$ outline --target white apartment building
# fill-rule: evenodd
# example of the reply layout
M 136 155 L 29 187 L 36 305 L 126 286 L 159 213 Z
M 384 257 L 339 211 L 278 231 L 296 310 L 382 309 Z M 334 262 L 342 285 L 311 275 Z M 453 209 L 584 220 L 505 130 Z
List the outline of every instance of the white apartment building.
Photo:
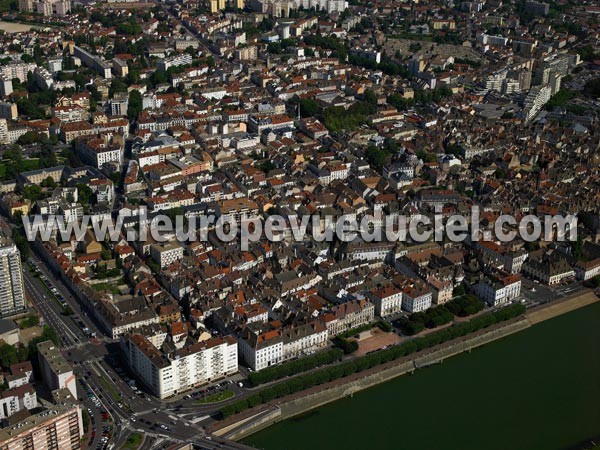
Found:
M 326 325 L 319 321 L 316 321 L 297 326 L 291 326 L 281 329 L 271 330 L 264 332 L 254 331 L 246 327 L 239 341 L 240 356 L 250 368 L 257 371 L 293 358 L 313 353 L 323 348 L 327 345 L 328 334 Z
M 20 386 L 10 389 L 0 393 L 0 419 L 5 419 L 20 411 L 34 409 L 37 405 L 37 395 L 31 384 L 25 384 Z
M 249 367 L 256 371 L 263 369 L 270 366 L 278 364 L 282 361 L 283 349 L 283 338 L 280 330 L 273 330 L 262 333 L 256 333 L 249 329 L 245 329 L 239 341 L 239 346 L 240 356 Z
M 375 307 L 375 314 L 380 317 L 384 317 L 401 311 L 402 307 L 402 291 L 394 286 L 386 286 L 372 291 L 369 293 L 369 297 Z
M 4 97 L 9 95 L 13 93 L 12 79 L 10 79 L 6 76 L 2 74 L 0 74 L 0 96 Z
M 127 115 L 128 103 L 128 98 L 124 97 L 126 98 L 118 98 L 112 99 L 110 103 L 111 105 L 111 114 L 115 116 L 123 116 Z
M 427 290 L 426 289 L 416 285 L 412 285 L 403 289 L 402 294 L 402 309 L 410 313 L 421 312 L 426 310 L 432 306 L 432 292 Z
M 73 372 L 73 368 L 62 355 L 59 348 L 51 341 L 45 341 L 37 344 L 39 362 L 44 381 L 49 388 L 54 391 L 59 389 L 66 388 L 74 398 L 77 398 L 76 382 L 76 378 Z
M 324 324 L 318 321 L 314 321 L 303 325 L 286 327 L 283 331 L 282 335 L 283 339 L 282 356 L 282 361 L 311 354 L 318 350 L 327 346 L 328 335 L 327 328 Z
M 21 312 L 25 310 L 25 299 L 23 279 L 20 253 L 16 246 L 11 242 L 5 241 L 0 243 L 0 316 L 9 316 Z
M 332 307 L 330 312 L 323 314 L 321 320 L 326 324 L 329 337 L 333 337 L 348 330 L 370 322 L 374 319 L 375 309 L 373 303 L 364 300 L 352 300 Z
M 552 94 L 552 88 L 548 85 L 541 86 L 534 86 L 530 91 L 525 99 L 524 104 L 524 108 L 523 112 L 525 120 L 528 121 L 532 120 L 541 110 L 548 101 L 549 101 Z
M 34 63 L 14 62 L 0 67 L 0 74 L 10 81 L 12 87 L 12 79 L 17 78 L 22 83 L 27 81 L 27 76 L 29 72 L 33 72 L 37 69 L 37 65 Z
M 159 350 L 145 337 L 139 334 L 131 334 L 123 337 L 121 342 L 125 350 L 129 366 L 144 384 L 159 398 L 166 398 L 202 384 L 238 372 L 238 367 L 237 341 L 231 336 L 214 338 L 191 345 L 178 350 L 171 354 L 164 354 Z
M 503 277 L 487 277 L 479 281 L 475 288 L 476 295 L 490 306 L 496 306 L 507 303 L 520 295 L 521 289 L 521 276 L 517 274 Z
M 76 142 L 76 150 L 80 153 L 81 159 L 97 168 L 101 168 L 104 164 L 113 163 L 120 165 L 122 163 L 124 154 L 124 146 L 123 139 L 118 135 L 105 134 L 105 135 L 79 137 Z
M 166 243 L 162 244 L 153 244 L 150 249 L 151 255 L 154 260 L 159 264 L 160 268 L 164 268 L 167 267 L 174 262 L 183 258 L 184 250 L 182 246 L 176 243 Z
M 192 56 L 187 53 L 183 53 L 178 55 L 173 56 L 162 59 L 157 62 L 157 68 L 160 70 L 167 71 L 171 67 L 176 67 L 184 65 L 188 65 L 192 63 Z

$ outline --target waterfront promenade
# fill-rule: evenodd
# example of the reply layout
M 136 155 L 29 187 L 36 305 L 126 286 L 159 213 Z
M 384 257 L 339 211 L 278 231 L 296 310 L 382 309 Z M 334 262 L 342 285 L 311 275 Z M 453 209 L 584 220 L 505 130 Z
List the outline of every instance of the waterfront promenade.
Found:
M 301 414 L 323 405 L 351 395 L 357 392 L 419 369 L 440 362 L 447 358 L 470 350 L 526 329 L 533 325 L 594 303 L 600 299 L 591 291 L 586 289 L 552 303 L 540 306 L 528 311 L 524 316 L 501 323 L 465 336 L 367 370 L 284 397 L 248 410 L 212 425 L 211 432 L 232 439 L 240 439 L 276 423 Z

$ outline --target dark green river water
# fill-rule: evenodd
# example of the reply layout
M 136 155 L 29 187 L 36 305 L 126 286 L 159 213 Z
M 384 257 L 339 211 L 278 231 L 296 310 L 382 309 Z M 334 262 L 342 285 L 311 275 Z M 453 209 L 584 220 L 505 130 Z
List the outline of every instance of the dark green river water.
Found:
M 587 439 L 600 436 L 600 302 L 593 305 L 539 324 L 527 330 L 450 359 L 441 364 L 417 371 L 413 376 L 407 375 L 273 426 L 247 438 L 244 442 L 261 449 L 274 450 L 320 449 L 419 450 L 455 449 L 460 450 L 551 450 L 570 449 Z

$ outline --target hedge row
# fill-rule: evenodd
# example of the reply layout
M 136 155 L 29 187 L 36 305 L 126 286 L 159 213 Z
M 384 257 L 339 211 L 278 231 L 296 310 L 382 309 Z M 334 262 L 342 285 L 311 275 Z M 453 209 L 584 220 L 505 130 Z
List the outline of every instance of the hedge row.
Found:
M 352 328 L 338 335 L 338 337 L 343 338 L 347 338 L 352 337 L 360 333 L 371 329 L 376 324 L 372 323 L 367 323 L 354 328 Z
M 250 373 L 248 379 L 252 385 L 256 386 L 289 376 L 310 370 L 323 365 L 332 363 L 341 359 L 343 355 L 343 351 L 337 348 L 324 351 L 279 365 L 266 368 L 257 372 Z
M 432 333 L 426 336 L 416 338 L 398 345 L 363 356 L 350 361 L 332 366 L 287 380 L 264 389 L 249 397 L 224 406 L 220 411 L 221 416 L 225 418 L 241 411 L 305 389 L 351 375 L 408 355 L 413 353 L 468 334 L 521 315 L 525 312 L 526 308 L 520 304 L 514 304 L 500 310 L 474 318 L 469 321 Z

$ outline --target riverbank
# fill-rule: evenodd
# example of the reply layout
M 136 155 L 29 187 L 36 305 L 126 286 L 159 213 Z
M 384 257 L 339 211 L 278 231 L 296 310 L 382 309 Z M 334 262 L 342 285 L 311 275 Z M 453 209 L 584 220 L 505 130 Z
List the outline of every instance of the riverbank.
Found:
M 474 350 L 445 360 L 443 364 L 437 364 L 415 372 L 414 376 L 402 376 L 354 394 L 271 426 L 242 440 L 246 444 L 265 450 L 318 450 L 339 449 L 414 450 L 449 449 L 474 450 L 584 450 L 600 435 L 600 358 L 597 345 L 600 340 L 600 302 L 540 323 Z
M 592 291 L 584 290 L 572 296 L 548 305 L 544 305 L 528 312 L 522 317 L 481 330 L 472 334 L 411 355 L 373 368 L 367 371 L 355 374 L 348 377 L 320 385 L 233 416 L 226 420 L 216 423 L 210 431 L 218 435 L 225 436 L 231 439 L 241 439 L 281 421 L 303 414 L 313 409 L 346 397 L 351 396 L 355 393 L 421 368 L 442 362 L 447 358 L 462 353 L 526 329 L 533 325 L 593 303 L 599 300 Z

